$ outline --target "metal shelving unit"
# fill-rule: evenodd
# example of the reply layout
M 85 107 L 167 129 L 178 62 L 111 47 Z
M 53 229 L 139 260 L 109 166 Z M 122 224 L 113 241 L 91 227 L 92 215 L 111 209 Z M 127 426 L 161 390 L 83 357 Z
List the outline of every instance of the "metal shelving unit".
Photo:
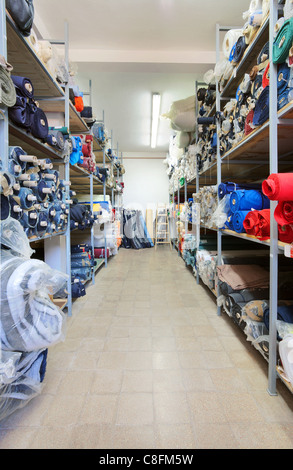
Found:
M 292 133 L 293 101 L 279 111 L 277 109 L 277 66 L 270 61 L 270 119 L 241 140 L 237 145 L 221 156 L 219 148 L 219 136 L 217 140 L 217 159 L 206 169 L 186 183 L 189 189 L 198 192 L 200 185 L 217 185 L 223 181 L 246 182 L 260 181 L 266 178 L 269 174 L 281 172 L 292 172 Z M 293 388 L 277 369 L 277 332 L 276 328 L 278 297 L 278 255 L 283 255 L 287 244 L 278 241 L 278 233 L 277 224 L 274 218 L 274 211 L 278 201 L 270 201 L 271 217 L 271 238 L 265 241 L 261 241 L 255 237 L 243 233 L 239 234 L 227 229 L 207 228 L 216 232 L 218 257 L 220 263 L 222 251 L 222 236 L 238 237 L 244 241 L 257 243 L 269 249 L 268 254 L 270 261 L 270 311 L 268 377 L 268 393 L 273 396 L 277 395 L 276 388 L 277 379 L 280 378 L 292 392 Z M 236 95 L 236 91 L 244 75 L 255 62 L 258 54 L 266 42 L 270 41 L 270 57 L 272 57 L 274 34 L 274 28 L 278 18 L 279 0 L 270 0 L 270 13 L 247 49 L 243 57 L 220 93 L 218 83 L 216 102 L 208 116 L 212 116 L 216 111 L 220 112 L 224 101 Z M 216 26 L 216 38 L 217 60 L 220 60 L 220 32 L 233 28 Z M 222 315 L 219 307 L 217 314 Z

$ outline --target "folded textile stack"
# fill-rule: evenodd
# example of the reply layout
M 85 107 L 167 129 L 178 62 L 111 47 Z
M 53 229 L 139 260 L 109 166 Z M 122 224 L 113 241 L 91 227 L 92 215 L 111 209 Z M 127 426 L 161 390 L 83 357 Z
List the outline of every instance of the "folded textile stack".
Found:
M 196 260 L 197 240 L 195 236 L 191 234 L 185 234 L 183 239 L 182 246 L 182 257 L 184 260 L 187 266 L 191 266 L 192 268 L 195 266 Z
M 13 219 L 19 220 L 28 236 L 42 236 L 46 233 L 53 233 L 57 231 L 62 231 L 66 229 L 69 210 L 68 205 L 69 201 L 67 188 L 71 183 L 61 179 L 58 171 L 54 171 L 52 162 L 49 158 L 40 160 L 33 156 L 27 155 L 25 151 L 20 147 L 9 147 L 9 167 L 10 173 L 1 174 L 1 220 L 7 219 L 10 215 Z
M 78 164 L 84 168 L 90 173 L 95 173 L 96 169 L 95 154 L 94 156 L 93 149 L 93 136 L 91 135 L 81 135 L 79 138 L 81 142 L 81 149 L 83 157 L 82 158 L 82 163 L 78 162 Z
M 280 241 L 287 243 L 293 243 L 293 231 L 292 227 L 293 219 L 293 189 L 292 191 L 293 183 L 293 173 L 280 173 L 276 174 L 272 174 L 262 183 L 262 191 L 270 200 L 279 201 L 274 213 L 274 217 L 278 225 L 278 236 Z
M 215 289 L 215 277 L 217 268 L 218 260 L 217 252 L 213 251 L 209 251 L 200 249 L 196 253 L 196 267 L 199 274 L 202 280 L 211 290 Z
M 14 219 L 10 218 L 1 222 L 1 305 L 0 328 L 1 355 L 0 364 L 0 420 L 5 418 L 18 408 L 23 406 L 32 398 L 41 392 L 46 366 L 47 349 L 52 345 L 64 340 L 65 314 L 52 302 L 51 297 L 56 292 L 67 285 L 67 275 L 52 269 L 44 262 L 31 258 L 32 252 L 28 240 L 20 223 Z
M 0 90 L 1 88 L 0 105 L 2 102 L 4 106 L 11 107 L 16 104 L 16 92 L 14 84 L 11 78 L 11 73 L 13 68 L 10 64 L 6 62 L 4 56 L 0 55 Z
M 95 266 L 95 262 L 93 250 L 91 246 L 87 244 L 80 244 L 78 245 L 73 245 L 71 248 L 71 267 L 72 285 L 76 283 L 77 278 L 81 283 L 90 279 L 92 275 L 92 270 Z M 76 289 L 76 286 L 73 287 Z
M 16 101 L 14 106 L 8 108 L 9 119 L 17 126 L 22 128 L 31 133 L 36 138 L 42 141 L 46 141 L 48 134 L 48 122 L 47 117 L 34 98 L 34 86 L 29 78 L 12 75 L 11 78 L 14 84 L 16 93 Z

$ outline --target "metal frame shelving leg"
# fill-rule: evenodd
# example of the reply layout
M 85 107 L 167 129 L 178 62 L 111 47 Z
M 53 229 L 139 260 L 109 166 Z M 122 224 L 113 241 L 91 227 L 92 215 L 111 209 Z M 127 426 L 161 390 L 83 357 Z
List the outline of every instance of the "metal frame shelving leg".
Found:
M 8 149 L 9 145 L 8 118 L 8 110 L 6 106 L 0 104 L 0 142 L 1 170 L 5 172 L 8 168 Z M 6 17 L 5 0 L 0 0 L 0 23 L 1 21 L 0 28 L 2 32 L 0 36 L 0 53 L 7 61 L 7 38 L 6 21 Z
M 277 205 L 277 201 L 270 201 L 270 266 L 270 308 L 269 331 L 269 364 L 268 393 L 271 395 L 277 395 L 276 388 L 277 370 L 276 372 L 277 358 L 277 331 L 276 327 L 278 298 L 278 231 L 277 224 L 274 218 L 274 211 Z M 270 167 L 270 173 L 278 173 L 278 134 L 277 111 L 277 65 L 270 60 L 270 105 L 270 155 L 269 159 Z M 278 0 L 270 0 L 270 25 L 269 29 L 270 45 L 270 57 L 273 58 L 273 51 L 274 29 L 278 19 Z

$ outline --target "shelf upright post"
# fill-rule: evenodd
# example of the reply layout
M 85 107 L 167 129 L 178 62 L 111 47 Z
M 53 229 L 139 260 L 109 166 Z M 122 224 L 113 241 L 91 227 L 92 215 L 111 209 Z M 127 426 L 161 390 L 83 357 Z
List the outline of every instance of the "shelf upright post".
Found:
M 195 103 L 196 123 L 195 131 L 196 133 L 196 145 L 198 142 L 198 137 L 199 139 L 198 132 L 198 127 L 197 120 L 199 112 L 198 107 L 198 98 L 197 94 L 198 88 L 198 82 L 196 81 L 196 90 L 195 96 L 196 94 Z M 196 222 L 195 220 L 196 226 L 196 252 L 198 251 L 200 244 L 200 220 L 198 216 Z M 198 165 L 196 161 L 196 193 L 200 192 L 199 191 L 199 176 Z M 197 268 L 196 270 L 196 276 L 197 284 L 199 284 L 200 277 L 199 276 L 199 272 Z
M 268 393 L 271 395 L 277 395 L 276 388 L 276 384 L 277 374 L 276 370 L 277 360 L 277 331 L 276 327 L 278 298 L 278 231 L 277 224 L 274 218 L 274 212 L 277 205 L 277 201 L 270 201 L 270 307 L 269 330 L 269 358 Z M 278 173 L 278 135 L 277 112 L 277 66 L 271 59 L 270 64 L 270 119 L 269 123 L 270 129 L 270 154 L 269 158 L 270 166 L 270 173 Z M 278 0 L 270 0 L 270 18 L 269 31 L 270 53 L 269 57 L 273 58 L 274 27 L 278 19 Z
M 219 140 L 220 124 L 218 118 L 217 120 L 216 128 L 217 134 L 217 185 L 221 184 L 221 165 L 220 144 Z M 222 233 L 220 229 L 217 232 L 217 254 L 218 252 L 217 259 L 218 265 L 221 265 L 222 253 Z M 216 24 L 216 62 L 218 63 L 220 60 L 220 28 L 219 24 Z M 220 96 L 219 83 L 216 78 L 216 112 L 219 113 L 220 111 Z M 221 307 L 217 307 L 217 315 L 220 316 L 221 314 Z M 218 286 L 217 293 L 218 298 L 220 294 Z
M 107 251 L 107 247 L 106 230 L 105 232 L 105 236 L 104 241 L 105 239 L 105 245 L 104 250 L 105 248 L 105 254 L 104 258 L 105 262 L 105 267 L 107 267 L 107 258 L 108 260 Z M 104 201 L 106 201 L 106 180 L 104 180 L 103 185 L 103 193 Z M 103 168 L 105 168 L 105 145 L 103 148 Z M 103 124 L 104 122 L 104 109 L 103 111 Z
M 180 207 L 179 209 L 180 201 L 180 181 L 178 176 L 178 180 L 177 197 L 177 203 L 178 207 L 177 214 L 177 229 L 178 247 L 178 256 L 180 256 L 179 243 L 179 222 L 180 220 L 179 215 Z
M 66 233 L 66 270 L 68 277 L 67 287 L 68 295 L 67 306 L 68 312 L 68 316 L 72 316 L 72 302 L 71 279 L 71 243 L 70 220 L 70 210 L 68 216 L 68 223 Z M 65 59 L 66 69 L 69 76 L 69 27 L 68 22 L 65 22 L 64 29 L 65 27 Z M 69 105 L 69 82 L 67 81 L 65 85 L 65 127 L 70 128 Z M 70 159 L 68 154 L 65 163 L 65 178 L 68 182 L 70 179 Z M 69 187 L 67 187 L 67 196 L 69 200 L 70 198 Z
M 90 204 L 92 215 L 94 211 L 93 208 L 93 173 L 91 173 L 90 176 Z M 94 227 L 92 224 L 91 231 L 91 242 L 92 250 L 94 250 Z M 95 271 L 93 267 L 92 276 L 92 283 L 94 286 L 95 282 Z
M 8 110 L 6 106 L 0 104 L 0 154 L 1 158 L 0 165 L 0 169 L 3 171 L 7 171 L 8 167 L 8 149 L 9 145 L 8 120 Z M 6 19 L 6 15 L 5 0 L 0 0 L 0 15 L 1 29 L 2 33 L 0 36 L 0 53 L 7 61 L 7 40 Z M 1 94 L 1 88 L 0 91 Z

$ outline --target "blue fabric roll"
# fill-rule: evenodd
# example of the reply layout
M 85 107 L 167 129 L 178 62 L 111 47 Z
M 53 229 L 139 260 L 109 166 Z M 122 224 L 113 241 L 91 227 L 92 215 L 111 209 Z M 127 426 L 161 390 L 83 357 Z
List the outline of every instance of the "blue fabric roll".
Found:
M 230 208 L 233 213 L 244 210 L 251 211 L 252 209 L 259 210 L 266 209 L 270 207 L 270 200 L 264 195 L 263 195 L 261 191 L 253 190 L 238 190 L 232 192 L 230 198 Z
M 30 116 L 29 107 L 27 106 L 23 107 L 17 106 L 13 106 L 15 107 L 10 107 L 8 110 L 9 117 L 12 122 L 16 125 L 23 128 L 28 129 L 30 128 Z
M 15 219 L 19 221 L 22 216 L 22 214 L 23 212 L 18 203 L 14 200 L 12 196 L 9 196 L 10 212 L 10 216 Z M 17 205 L 20 210 L 16 211 L 14 211 L 14 207 L 16 207 Z
M 238 211 L 234 213 L 233 212 L 232 222 L 233 230 L 238 233 L 244 233 L 245 231 L 244 227 L 243 226 L 243 222 L 246 216 L 249 212 L 250 211 Z
M 233 212 L 231 211 L 229 211 L 227 215 L 227 221 L 226 219 L 225 225 L 228 229 L 233 230 Z
M 1 220 L 5 220 L 9 217 L 10 213 L 10 209 L 9 198 L 1 194 L 1 204 L 0 208 L 1 216 Z
M 21 166 L 23 172 L 24 171 L 25 171 L 26 166 L 26 162 L 22 162 L 19 157 L 22 155 L 27 155 L 27 154 L 21 147 L 15 146 L 10 146 L 9 149 L 9 159 L 11 159 L 19 165 Z
M 269 86 L 266 86 L 268 87 L 264 88 L 259 97 L 256 103 L 255 110 L 254 109 L 253 124 L 255 126 L 259 126 L 265 123 L 269 118 Z
M 30 129 L 33 136 L 38 139 L 45 140 L 47 140 L 46 139 L 48 135 L 48 123 L 46 115 L 42 109 L 38 108 L 34 109 L 31 109 L 30 118 Z
M 36 227 L 38 222 L 38 215 L 37 211 L 33 210 L 31 211 L 24 211 L 20 220 L 21 225 L 26 229 L 32 229 Z M 32 217 L 32 213 L 33 214 L 37 216 L 36 218 Z
M 224 196 L 233 192 L 234 191 L 242 189 L 257 189 L 261 190 L 261 184 L 236 184 L 232 182 L 226 182 L 224 183 L 220 183 L 218 186 L 218 195 L 220 199 L 224 197 Z
M 287 63 L 284 63 L 279 66 L 278 73 L 277 82 L 278 94 L 281 94 L 288 86 L 290 75 L 291 70 L 290 67 L 288 67 Z
M 32 83 L 30 79 L 28 78 L 19 76 L 11 75 L 11 78 L 15 86 L 22 96 L 32 99 L 34 95 L 34 88 Z M 27 85 L 31 86 L 31 90 L 32 91 L 28 90 Z
M 70 155 L 70 164 L 73 165 L 80 163 L 80 165 L 83 161 L 82 146 L 82 142 L 80 137 L 78 136 L 73 136 L 71 137 L 72 147 L 72 151 Z
M 17 196 L 19 199 L 21 208 L 26 210 L 31 208 L 34 202 L 35 201 L 30 201 L 28 198 L 28 196 L 33 196 L 33 193 L 29 188 L 21 187 Z
M 282 109 L 285 106 L 289 103 L 289 94 L 293 89 L 291 88 L 287 88 L 281 92 L 278 96 L 278 110 Z

